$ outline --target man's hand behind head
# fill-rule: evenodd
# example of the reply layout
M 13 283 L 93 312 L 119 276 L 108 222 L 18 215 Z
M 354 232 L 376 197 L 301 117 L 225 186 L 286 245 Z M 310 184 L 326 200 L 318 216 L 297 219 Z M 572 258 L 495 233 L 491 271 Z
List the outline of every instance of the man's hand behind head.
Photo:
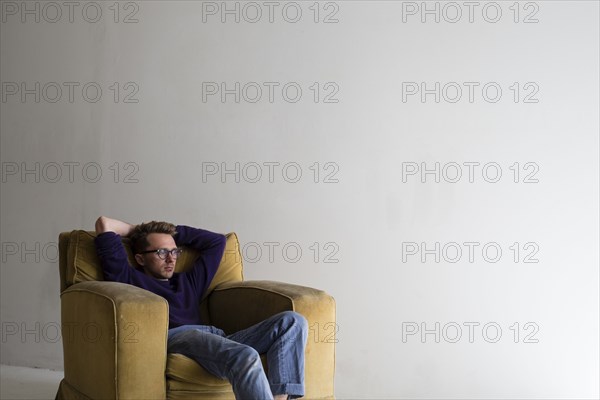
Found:
M 125 222 L 115 219 L 110 218 L 105 216 L 100 216 L 96 221 L 95 226 L 96 234 L 107 232 L 113 232 L 118 234 L 124 237 L 128 236 L 133 230 L 135 226 Z

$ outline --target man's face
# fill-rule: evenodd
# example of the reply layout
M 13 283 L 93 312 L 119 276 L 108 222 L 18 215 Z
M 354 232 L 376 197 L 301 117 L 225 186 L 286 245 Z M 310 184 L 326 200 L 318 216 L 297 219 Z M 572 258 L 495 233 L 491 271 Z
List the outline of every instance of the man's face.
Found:
M 135 255 L 137 261 L 144 269 L 147 274 L 157 279 L 167 279 L 171 278 L 175 270 L 176 258 L 169 253 L 167 255 L 165 260 L 163 260 L 154 252 L 150 253 Z M 177 246 L 172 236 L 168 234 L 156 233 L 152 233 L 147 236 L 147 239 L 149 245 L 146 250 L 155 250 L 163 248 L 169 250 L 175 249 Z

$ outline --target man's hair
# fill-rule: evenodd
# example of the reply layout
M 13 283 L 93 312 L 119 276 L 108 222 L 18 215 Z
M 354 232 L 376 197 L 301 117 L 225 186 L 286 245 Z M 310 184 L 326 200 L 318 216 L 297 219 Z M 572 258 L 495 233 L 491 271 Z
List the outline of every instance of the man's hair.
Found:
M 142 223 L 135 227 L 129 237 L 131 241 L 133 254 L 146 250 L 149 245 L 147 238 L 148 234 L 155 233 L 168 234 L 172 236 L 176 235 L 176 225 L 167 222 L 157 221 L 150 221 L 152 222 Z

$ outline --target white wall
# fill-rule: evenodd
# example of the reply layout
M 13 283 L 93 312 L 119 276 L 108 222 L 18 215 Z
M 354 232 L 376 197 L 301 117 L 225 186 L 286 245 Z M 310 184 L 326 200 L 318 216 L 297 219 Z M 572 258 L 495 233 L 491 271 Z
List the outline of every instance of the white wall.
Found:
M 280 280 L 325 289 L 337 300 L 336 395 L 340 398 L 598 398 L 598 74 L 598 2 L 535 1 L 529 2 L 426 3 L 440 12 L 439 24 L 430 13 L 421 22 L 422 3 L 380 1 L 265 3 L 226 2 L 228 8 L 240 7 L 240 23 L 231 15 L 219 18 L 224 3 L 179 1 L 85 2 L 72 6 L 72 23 L 66 2 L 2 2 L 1 49 L 2 264 L 1 269 L 2 364 L 62 369 L 62 348 L 55 329 L 60 320 L 59 284 L 55 245 L 60 231 L 92 228 L 96 216 L 107 215 L 133 222 L 164 219 L 223 232 L 236 231 L 245 247 L 245 278 Z M 237 104 L 233 95 L 209 95 L 210 82 L 247 85 Z M 429 90 L 440 82 L 440 99 L 409 94 L 423 82 Z M 233 168 L 239 163 L 241 177 L 209 175 L 211 166 Z M 440 162 L 440 183 L 433 175 L 405 174 L 423 163 L 431 170 Z M 310 340 L 324 340 L 333 328 L 313 327 Z M 440 260 L 414 249 L 433 248 L 440 243 Z M 503 253 L 497 262 L 486 261 L 481 250 L 486 243 L 490 261 L 499 247 Z M 260 181 L 253 183 L 255 163 L 263 167 Z M 470 263 L 467 242 L 478 242 Z M 254 103 L 255 85 L 263 87 L 262 97 Z M 263 13 L 256 23 L 247 22 L 255 16 L 257 4 Z M 268 164 L 279 163 L 270 183 Z M 290 101 L 299 85 L 303 93 L 296 103 Z M 34 92 L 21 99 L 22 83 Z M 21 13 L 39 6 L 40 22 L 34 14 Z M 103 91 L 97 102 L 91 102 L 98 85 Z M 502 174 L 498 182 L 490 183 L 498 166 Z M 299 165 L 302 175 L 296 184 L 291 182 Z M 35 82 L 40 82 L 39 103 L 35 102 Z M 53 104 L 57 86 L 62 87 L 62 96 Z M 293 263 L 297 246 L 303 251 L 299 261 Z M 462 178 L 451 184 L 459 164 Z M 269 102 L 268 84 L 274 88 L 273 102 Z M 282 87 L 288 83 L 288 100 L 282 96 Z M 469 165 L 474 165 L 473 182 L 469 182 Z M 268 242 L 277 242 L 271 259 Z M 455 263 L 457 245 L 464 253 Z M 463 16 L 454 22 L 458 5 Z M 459 86 L 463 96 L 453 103 Z M 435 332 L 420 336 L 422 327 Z M 63 174 L 55 180 L 57 163 Z M 127 15 L 138 22 L 123 23 Z M 68 86 L 75 88 L 70 102 Z

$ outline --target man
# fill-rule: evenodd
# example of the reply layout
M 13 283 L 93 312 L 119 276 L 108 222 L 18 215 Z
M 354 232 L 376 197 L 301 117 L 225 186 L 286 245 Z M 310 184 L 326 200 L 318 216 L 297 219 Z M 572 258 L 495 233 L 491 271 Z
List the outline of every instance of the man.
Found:
M 216 327 L 204 325 L 200 319 L 199 302 L 216 273 L 224 252 L 226 239 L 223 235 L 187 226 L 153 221 L 135 226 L 122 221 L 102 216 L 96 220 L 96 247 L 106 280 L 128 283 L 150 291 L 165 298 L 169 304 L 169 326 L 167 352 L 182 354 L 193 359 L 214 375 L 230 381 L 237 399 L 253 400 L 298 398 L 304 396 L 304 353 L 307 337 L 307 321 L 297 312 L 284 312 L 271 317 L 247 329 L 228 335 Z M 181 251 L 180 245 L 197 249 L 201 254 L 190 270 L 182 273 L 174 273 L 176 262 Z M 127 237 L 131 239 L 136 261 L 141 268 L 131 268 L 120 237 Z M 264 371 L 258 354 L 267 353 L 268 377 Z

